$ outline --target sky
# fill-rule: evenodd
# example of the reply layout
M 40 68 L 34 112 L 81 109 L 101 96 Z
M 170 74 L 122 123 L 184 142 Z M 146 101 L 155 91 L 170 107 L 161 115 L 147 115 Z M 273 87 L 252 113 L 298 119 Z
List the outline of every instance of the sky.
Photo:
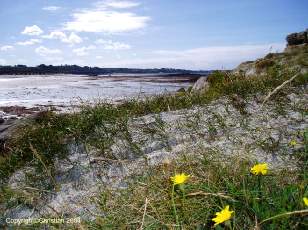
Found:
M 177 68 L 197 70 L 222 69 L 230 69 L 235 67 L 243 61 L 258 59 L 269 52 L 281 52 L 286 44 L 285 38 L 288 33 L 303 31 L 308 28 L 308 0 L 171 0 L 76 0 L 72 1 L 64 0 L 0 0 L 0 65 L 9 65 L 24 64 L 30 66 L 45 64 L 59 65 L 64 64 L 75 64 L 83 66 L 143 68 Z

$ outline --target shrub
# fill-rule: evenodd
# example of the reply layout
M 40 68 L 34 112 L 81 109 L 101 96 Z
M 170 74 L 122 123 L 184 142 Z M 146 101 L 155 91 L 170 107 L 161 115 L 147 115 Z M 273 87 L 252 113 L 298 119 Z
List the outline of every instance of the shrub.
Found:
M 265 69 L 274 65 L 276 63 L 272 60 L 268 59 L 262 59 L 258 61 L 255 64 L 256 69 L 259 73 L 260 72 L 264 69 Z

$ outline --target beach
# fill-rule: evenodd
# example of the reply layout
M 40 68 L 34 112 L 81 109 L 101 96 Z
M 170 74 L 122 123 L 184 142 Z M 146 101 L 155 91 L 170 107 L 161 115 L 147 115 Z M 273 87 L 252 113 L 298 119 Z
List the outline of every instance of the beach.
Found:
M 114 103 L 126 99 L 136 97 L 143 97 L 147 95 L 154 95 L 167 92 L 173 92 L 183 88 L 188 88 L 194 80 L 191 76 L 167 76 L 145 75 L 127 75 L 123 74 L 119 75 L 97 76 L 69 75 L 60 74 L 62 75 L 0 75 L 0 107 L 6 107 L 19 106 L 29 108 L 37 108 L 50 107 L 61 108 L 75 106 L 86 101 L 92 101 L 92 102 L 104 100 Z

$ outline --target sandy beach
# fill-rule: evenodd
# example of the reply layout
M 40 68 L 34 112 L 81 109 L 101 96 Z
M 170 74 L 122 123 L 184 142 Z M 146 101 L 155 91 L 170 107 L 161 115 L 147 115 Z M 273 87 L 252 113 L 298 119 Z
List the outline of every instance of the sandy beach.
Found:
M 92 76 L 70 75 L 2 75 L 0 78 L 0 107 L 17 106 L 22 106 L 27 108 L 52 106 L 59 107 L 64 107 L 76 105 L 82 101 L 92 100 L 90 101 L 105 100 L 114 102 L 128 98 L 162 93 L 175 91 L 181 88 L 186 88 L 190 86 L 194 80 L 191 76 L 155 76 L 151 75 L 145 76 L 127 76 L 123 75 L 115 76 Z

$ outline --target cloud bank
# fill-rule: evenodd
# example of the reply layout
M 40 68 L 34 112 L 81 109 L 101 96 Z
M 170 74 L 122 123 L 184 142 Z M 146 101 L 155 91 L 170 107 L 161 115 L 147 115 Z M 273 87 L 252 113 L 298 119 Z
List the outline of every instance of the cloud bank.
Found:
M 52 55 L 57 55 L 62 53 L 62 51 L 58 49 L 50 49 L 43 46 L 41 46 L 37 48 L 36 47 L 35 51 L 38 55 L 46 57 Z
M 15 49 L 14 48 L 14 47 L 10 45 L 7 45 L 0 47 L 0 51 L 7 51 Z
M 111 40 L 98 39 L 95 43 L 101 45 L 102 45 L 103 49 L 108 50 L 126 50 L 131 49 L 131 46 L 128 44 L 120 42 L 116 42 Z
M 83 40 L 83 39 L 73 32 L 68 36 L 63 32 L 61 31 L 53 31 L 48 35 L 44 35 L 43 38 L 49 39 L 53 39 L 60 40 L 62 42 L 67 43 L 71 45 L 78 44 L 84 41 Z
M 25 46 L 37 44 L 42 42 L 42 40 L 40 39 L 32 39 L 22 42 L 17 42 L 16 44 L 18 45 Z
M 87 47 L 84 47 L 73 49 L 73 53 L 76 54 L 76 55 L 82 57 L 80 56 L 85 56 L 89 54 L 88 50 L 89 51 L 95 49 L 96 47 L 92 45 L 91 45 Z
M 213 69 L 230 69 L 234 68 L 243 61 L 252 60 L 262 57 L 272 49 L 272 52 L 281 51 L 285 48 L 285 43 L 275 43 L 273 44 L 247 45 L 205 47 L 183 50 L 165 50 L 155 51 L 146 58 L 131 58 L 124 60 L 117 60 L 110 62 L 104 62 L 104 66 L 108 67 L 151 68 L 160 68 L 164 67 L 192 69 L 197 70 L 204 69 L 202 70 Z
M 108 6 L 113 8 L 124 9 L 135 7 L 139 6 L 140 4 L 139 2 L 127 1 L 103 1 L 105 2 L 100 2 L 102 6 Z
M 43 32 L 43 30 L 39 27 L 36 25 L 32 25 L 34 26 L 26 26 L 24 30 L 20 33 L 27 35 L 34 36 L 41 35 Z
M 150 17 L 146 16 L 141 16 L 129 11 L 122 11 L 123 9 L 127 9 L 141 5 L 140 3 L 128 1 L 103 1 L 96 3 L 94 8 L 88 9 L 82 9 L 73 13 L 72 16 L 72 20 L 64 23 L 64 30 L 79 32 L 112 33 L 127 32 L 137 30 L 146 27 Z

